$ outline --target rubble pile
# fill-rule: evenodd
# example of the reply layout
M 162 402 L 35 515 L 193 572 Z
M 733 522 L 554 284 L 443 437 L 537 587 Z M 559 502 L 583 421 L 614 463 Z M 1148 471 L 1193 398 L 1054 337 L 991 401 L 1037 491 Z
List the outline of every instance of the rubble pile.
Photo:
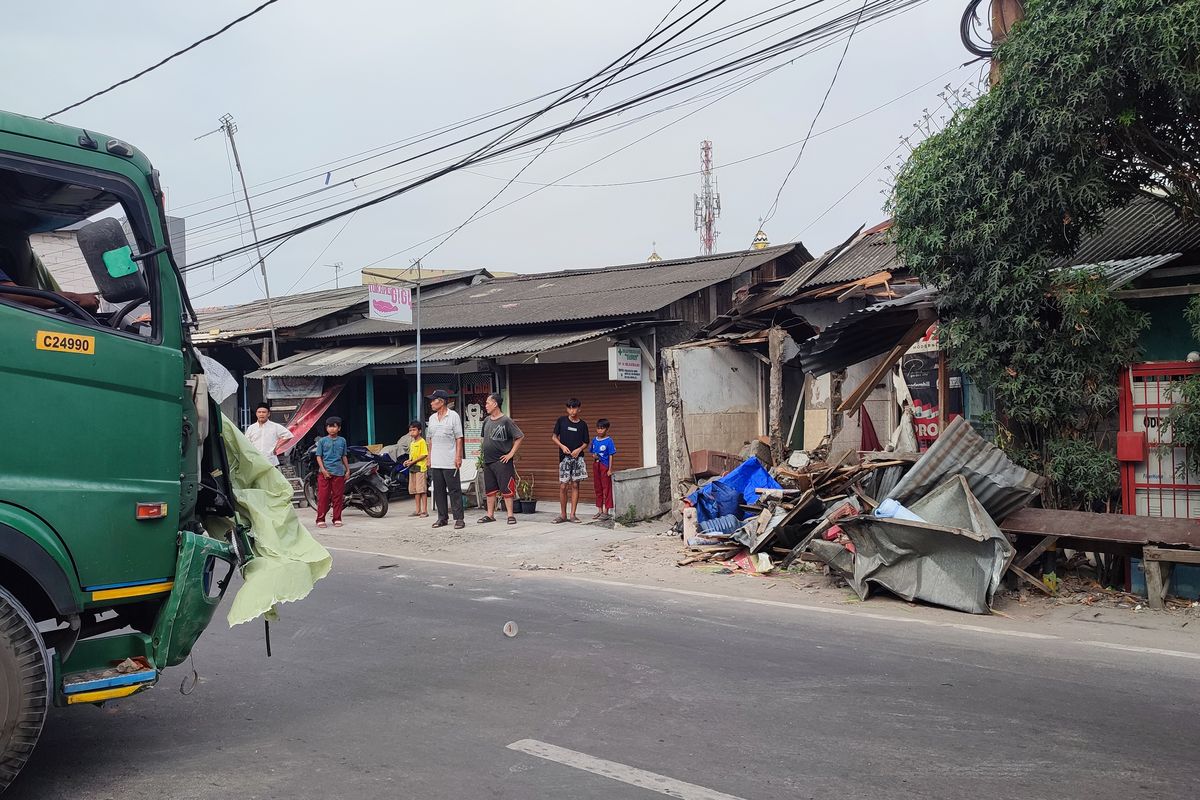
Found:
M 687 551 L 679 566 L 718 562 L 733 571 L 760 575 L 792 567 L 798 560 L 818 561 L 845 580 L 864 599 L 880 588 L 909 600 L 917 599 L 972 613 L 989 613 L 991 601 L 1016 552 L 995 521 L 1032 501 L 1045 480 L 1019 467 L 978 436 L 965 420 L 956 420 L 924 454 L 847 450 L 831 458 L 828 447 L 792 452 L 783 463 L 766 468 L 760 455 L 751 456 L 724 476 L 716 477 L 683 499 L 681 533 Z

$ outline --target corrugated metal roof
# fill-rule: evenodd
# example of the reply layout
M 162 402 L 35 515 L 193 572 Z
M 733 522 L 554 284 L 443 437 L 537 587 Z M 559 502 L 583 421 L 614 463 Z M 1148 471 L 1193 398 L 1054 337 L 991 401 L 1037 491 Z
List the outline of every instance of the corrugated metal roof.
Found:
M 806 283 L 804 288 L 813 288 L 818 286 L 844 283 L 857 280 L 885 271 L 898 271 L 906 269 L 898 258 L 895 242 L 889 226 L 885 228 L 877 229 L 863 234 Z
M 1200 221 L 1180 219 L 1175 210 L 1152 198 L 1138 197 L 1122 208 L 1112 210 L 1107 214 L 1102 228 L 1095 233 L 1085 236 L 1076 252 L 1055 262 L 1055 266 L 1066 266 L 1142 256 L 1149 254 L 1182 253 L 1200 250 Z
M 341 288 L 273 298 L 271 304 L 276 330 L 295 328 L 310 324 L 330 315 L 343 312 L 357 305 L 366 303 L 368 289 L 364 284 Z M 236 306 L 198 310 L 199 324 L 193 341 L 201 342 L 222 340 L 269 330 L 271 317 L 265 299 Z M 422 282 L 423 291 L 459 283 L 468 283 L 478 277 L 489 274 L 483 268 L 430 279 Z
M 822 256 L 798 270 L 773 293 L 778 297 L 790 297 L 805 290 L 822 286 L 851 282 L 885 271 L 899 272 L 907 270 L 898 258 L 894 238 L 891 233 L 891 221 L 886 221 L 864 232 L 860 229 L 845 242 L 825 252 Z
M 789 244 L 765 249 L 656 262 L 648 262 L 586 270 L 572 270 L 498 278 L 461 290 L 423 301 L 422 330 L 502 327 L 652 314 L 693 293 L 735 277 L 778 258 L 808 258 L 801 245 Z M 361 319 L 314 335 L 315 339 L 396 333 L 411 330 L 411 326 Z
M 936 290 L 924 287 L 904 297 L 878 303 L 847 315 L 828 326 L 817 335 L 800 343 L 800 352 L 796 358 L 804 371 L 820 375 L 851 365 L 890 351 L 920 318 L 920 309 L 933 306 L 937 296 Z
M 775 259 L 809 260 L 809 254 L 799 242 L 764 249 L 579 270 L 568 270 L 489 279 L 473 285 L 422 297 L 422 330 L 501 327 L 645 315 L 652 314 L 700 290 L 731 279 Z M 357 287 L 283 298 L 273 301 L 277 329 L 300 326 L 366 303 L 366 287 Z M 265 300 L 241 306 L 202 313 L 196 342 L 212 341 L 269 329 Z M 386 334 L 412 330 L 412 326 L 362 319 L 313 334 L 314 338 Z M 462 276 L 440 279 L 449 282 L 462 280 Z
M 932 306 L 939 295 L 935 289 L 924 287 L 904 297 L 875 304 L 846 315 L 800 345 L 799 362 L 804 370 L 819 375 L 863 361 L 891 350 L 918 319 L 920 308 Z M 1107 277 L 1111 289 L 1116 290 L 1181 256 L 1177 253 L 1077 265 L 1073 268 L 1098 270 Z
M 1139 278 L 1153 270 L 1180 257 L 1180 252 L 1161 255 L 1154 255 L 1128 259 L 1107 261 L 1092 265 L 1086 265 L 1082 268 L 1092 268 L 1100 270 L 1108 280 L 1110 289 L 1116 290 Z
M 339 376 L 346 375 L 366 367 L 379 366 L 403 366 L 417 363 L 415 341 L 400 345 L 354 346 L 308 351 L 291 356 L 247 374 L 248 378 Z M 493 336 L 437 342 L 422 342 L 421 363 L 448 363 L 481 358 L 495 358 L 526 353 L 540 353 L 593 340 L 633 326 L 629 324 L 582 331 Z

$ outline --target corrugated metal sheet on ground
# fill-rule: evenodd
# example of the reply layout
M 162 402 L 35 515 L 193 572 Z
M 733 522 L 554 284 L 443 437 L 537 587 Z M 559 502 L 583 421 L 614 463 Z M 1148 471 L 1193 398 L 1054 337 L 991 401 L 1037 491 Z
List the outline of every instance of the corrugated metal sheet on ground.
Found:
M 983 439 L 963 417 L 956 417 L 888 496 L 904 505 L 910 505 L 931 492 L 949 478 L 957 474 L 965 477 L 972 493 L 979 501 L 993 520 L 1002 520 L 1015 511 L 1027 505 L 1039 495 L 1048 480 L 1015 464 L 999 448 Z
M 356 346 L 331 348 L 300 353 L 248 374 L 248 378 L 340 376 L 371 366 L 402 366 L 416 363 L 415 341 L 399 345 Z M 461 340 L 422 343 L 421 356 L 422 363 L 451 363 L 470 359 L 493 358 L 524 353 L 538 353 L 592 340 L 631 327 L 626 325 L 594 330 L 505 336 L 501 335 Z
M 987 614 L 1012 551 L 1012 546 L 972 492 L 963 476 L 953 475 L 911 504 L 909 510 L 923 521 L 917 522 L 893 518 L 859 517 L 843 522 L 843 528 L 855 546 L 854 573 L 850 584 L 864 600 L 873 586 L 880 586 L 908 600 L 921 600 L 974 614 Z

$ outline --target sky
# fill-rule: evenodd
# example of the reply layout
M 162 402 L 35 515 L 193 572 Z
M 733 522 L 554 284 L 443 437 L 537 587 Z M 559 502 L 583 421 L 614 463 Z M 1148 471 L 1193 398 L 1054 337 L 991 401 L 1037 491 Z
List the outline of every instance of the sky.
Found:
M 977 83 L 981 68 L 962 47 L 957 31 L 965 0 L 926 0 L 897 16 L 857 27 L 830 90 L 846 38 L 804 48 L 748 71 L 650 103 L 563 135 L 530 164 L 545 142 L 444 177 L 386 202 L 294 237 L 267 258 L 268 278 L 274 296 L 361 282 L 361 268 L 405 268 L 420 256 L 425 267 L 537 272 L 644 261 L 653 249 L 666 259 L 698 255 L 701 241 L 693 228 L 693 195 L 699 191 L 700 142 L 711 140 L 722 207 L 715 251 L 744 250 L 762 224 L 772 244 L 798 239 L 815 255 L 884 218 L 889 173 L 915 143 L 949 114 L 938 92 Z M 217 131 L 223 114 L 231 114 L 261 237 L 269 236 L 432 171 L 437 160 L 464 155 L 488 137 L 388 169 L 380 168 L 451 140 L 449 135 L 397 150 L 407 139 L 583 81 L 644 40 L 675 4 L 674 0 L 609 0 L 602 4 L 563 0 L 457 0 L 453 3 L 280 0 L 249 20 L 148 75 L 55 118 L 129 141 L 144 151 L 163 175 L 169 213 L 186 218 L 189 265 L 253 241 L 226 140 Z M 260 0 L 217 0 L 200 4 L 113 0 L 104 4 L 33 4 L 5 23 L 0 74 L 22 77 L 0 83 L 0 109 L 40 117 L 123 79 L 253 9 Z M 767 36 L 753 50 L 839 15 L 858 12 L 860 0 L 730 0 L 676 42 L 781 5 L 767 17 L 795 10 L 791 17 L 670 65 L 662 54 L 621 74 L 655 65 L 659 68 L 548 112 L 516 137 L 599 110 L 651 87 L 698 72 Z M 263 284 L 246 253 L 188 272 L 189 289 L 197 307 L 240 303 L 263 297 Z M 554 95 L 455 133 L 473 133 L 543 107 Z M 484 213 L 433 248 L 503 188 Z M 669 17 L 675 20 L 699 0 L 682 0 Z

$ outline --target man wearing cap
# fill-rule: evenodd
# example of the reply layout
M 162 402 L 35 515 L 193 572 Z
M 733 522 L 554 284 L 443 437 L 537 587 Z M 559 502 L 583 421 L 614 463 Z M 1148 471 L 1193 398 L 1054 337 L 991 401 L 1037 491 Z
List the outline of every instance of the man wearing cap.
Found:
M 426 430 L 426 437 L 429 444 L 429 474 L 437 518 L 432 527 L 439 528 L 448 525 L 451 512 L 455 520 L 454 527 L 459 530 L 465 527 L 460 474 L 464 451 L 464 435 L 462 422 L 458 413 L 450 409 L 447 404 L 451 397 L 449 392 L 438 388 L 429 397 L 433 413 L 429 418 Z

